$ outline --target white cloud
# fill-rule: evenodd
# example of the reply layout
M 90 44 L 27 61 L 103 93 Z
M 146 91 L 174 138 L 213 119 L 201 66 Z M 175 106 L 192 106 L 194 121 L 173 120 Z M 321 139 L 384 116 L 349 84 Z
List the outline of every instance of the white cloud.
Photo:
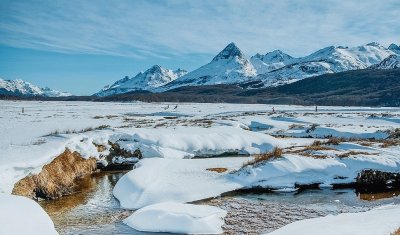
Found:
M 118 55 L 137 58 L 158 57 L 163 58 L 180 55 L 201 53 L 214 54 L 231 41 L 235 41 L 247 54 L 262 53 L 275 49 L 281 49 L 298 56 L 306 54 L 325 46 L 341 44 L 352 46 L 374 41 L 386 44 L 399 40 L 400 4 L 399 0 L 340 1 L 329 0 L 323 1 L 312 0 L 256 1 L 227 0 L 181 1 L 77 1 L 48 1 L 1 1 L 0 6 L 0 43 L 5 45 L 71 53 L 80 53 Z

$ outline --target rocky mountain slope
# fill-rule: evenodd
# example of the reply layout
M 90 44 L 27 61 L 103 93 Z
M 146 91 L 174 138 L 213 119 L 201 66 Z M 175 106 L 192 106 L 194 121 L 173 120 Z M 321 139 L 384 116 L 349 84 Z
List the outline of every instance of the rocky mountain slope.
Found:
M 374 65 L 369 68 L 373 69 L 400 69 L 400 55 L 391 55 L 378 64 Z
M 274 51 L 266 53 L 265 55 L 262 55 L 258 53 L 250 58 L 250 61 L 254 67 L 257 71 L 258 74 L 263 74 L 283 67 L 294 62 L 295 58 L 279 50 L 274 50 Z

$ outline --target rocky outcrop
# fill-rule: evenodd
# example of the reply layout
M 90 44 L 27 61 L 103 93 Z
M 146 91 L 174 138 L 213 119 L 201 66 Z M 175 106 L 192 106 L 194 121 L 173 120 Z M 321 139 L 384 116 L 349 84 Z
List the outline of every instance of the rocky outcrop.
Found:
M 103 171 L 127 170 L 132 170 L 135 163 L 137 163 L 142 157 L 142 155 L 139 149 L 138 149 L 133 152 L 127 151 L 129 150 L 122 149 L 118 143 L 115 143 L 109 142 L 107 143 L 111 146 L 109 149 L 109 153 L 102 161 L 98 161 L 97 164 L 97 168 L 102 170 Z M 98 150 L 102 146 L 97 146 Z
M 44 165 L 40 173 L 33 175 L 29 175 L 17 182 L 14 186 L 12 193 L 16 195 L 19 195 L 35 199 L 53 199 L 73 193 L 77 187 L 77 180 L 86 174 L 90 174 L 96 170 L 96 159 L 94 158 L 85 159 L 77 152 L 72 152 L 67 149 L 48 164 Z
M 400 188 L 400 173 L 386 172 L 384 172 L 376 170 L 364 170 L 358 174 L 356 181 L 356 186 L 358 191 L 371 192 L 376 192 L 388 190 L 395 188 Z

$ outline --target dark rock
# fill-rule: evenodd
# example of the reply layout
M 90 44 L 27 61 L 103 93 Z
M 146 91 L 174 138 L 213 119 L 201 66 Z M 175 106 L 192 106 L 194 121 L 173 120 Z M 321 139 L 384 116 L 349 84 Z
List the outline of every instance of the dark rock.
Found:
M 141 150 L 137 149 L 133 152 L 127 151 L 129 150 L 122 149 L 118 143 L 113 143 L 109 141 L 109 145 L 112 147 L 109 150 L 110 154 L 106 156 L 104 160 L 100 161 L 97 162 L 97 168 L 103 171 L 113 171 L 128 170 L 132 170 L 135 164 L 138 160 L 142 158 Z
M 363 192 L 370 192 L 383 191 L 388 189 L 399 188 L 400 188 L 400 173 L 388 172 L 384 172 L 376 170 L 372 170 L 371 169 L 367 170 L 364 170 L 358 174 L 357 178 L 356 179 L 356 187 L 358 191 Z

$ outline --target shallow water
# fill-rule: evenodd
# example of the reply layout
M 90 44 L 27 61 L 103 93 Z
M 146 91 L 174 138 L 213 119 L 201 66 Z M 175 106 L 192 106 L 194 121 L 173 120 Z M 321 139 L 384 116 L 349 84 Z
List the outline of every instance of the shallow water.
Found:
M 400 204 L 400 197 L 396 196 L 399 192 L 386 193 L 385 195 L 390 197 L 384 199 L 374 200 L 363 200 L 362 198 L 378 197 L 373 195 L 361 195 L 350 189 L 340 190 L 334 190 L 326 189 L 324 190 L 309 190 L 298 193 L 276 193 L 254 194 L 244 194 L 212 199 L 201 203 L 217 206 L 228 211 L 227 217 L 225 219 L 224 231 L 228 234 L 257 234 L 270 232 L 290 223 L 300 220 L 324 216 L 330 214 L 334 214 L 350 212 L 359 212 L 368 210 L 378 206 L 393 203 Z
M 106 173 L 97 173 L 91 176 L 85 177 L 81 180 L 81 186 L 78 193 L 60 198 L 56 200 L 39 202 L 41 205 L 50 216 L 55 224 L 57 231 L 61 234 L 144 234 L 133 229 L 120 222 L 132 213 L 132 211 L 121 209 L 118 200 L 113 197 L 112 190 L 116 183 L 126 172 L 108 172 Z
M 198 203 L 218 206 L 227 210 L 228 214 L 224 228 L 226 234 L 242 234 L 266 232 L 271 231 L 289 223 L 297 220 L 345 212 L 363 211 L 381 205 L 391 203 L 400 203 L 399 191 L 379 194 L 358 194 L 353 190 L 330 190 L 309 190 L 298 194 L 290 193 L 244 194 L 207 200 Z M 82 179 L 82 185 L 78 193 L 51 201 L 45 201 L 39 202 L 53 220 L 57 230 L 61 234 L 151 234 L 137 231 L 122 223 L 123 219 L 132 214 L 132 211 L 121 209 L 118 200 L 113 197 L 112 190 L 118 180 L 123 176 L 126 172 L 109 172 L 105 173 L 99 173 Z

